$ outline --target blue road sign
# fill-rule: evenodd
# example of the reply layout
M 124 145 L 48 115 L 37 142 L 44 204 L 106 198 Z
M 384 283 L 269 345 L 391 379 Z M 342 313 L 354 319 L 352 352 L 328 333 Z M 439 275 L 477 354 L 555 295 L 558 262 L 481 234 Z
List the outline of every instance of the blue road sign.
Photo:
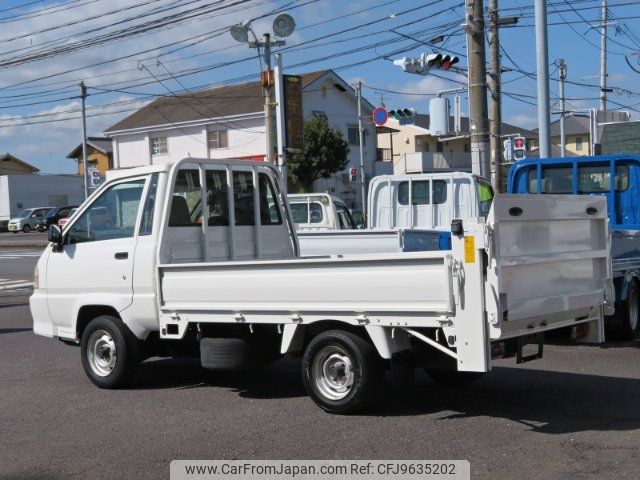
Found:
M 372 117 L 373 117 L 374 124 L 377 126 L 381 126 L 385 124 L 387 122 L 388 118 L 388 113 L 385 107 L 379 106 L 374 109 Z

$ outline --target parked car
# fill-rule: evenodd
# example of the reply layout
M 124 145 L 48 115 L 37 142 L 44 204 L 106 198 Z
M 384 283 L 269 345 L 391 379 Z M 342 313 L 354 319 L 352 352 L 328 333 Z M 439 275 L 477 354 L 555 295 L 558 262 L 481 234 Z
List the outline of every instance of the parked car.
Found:
M 37 223 L 45 218 L 46 214 L 52 207 L 38 207 L 36 208 L 32 208 L 26 209 L 20 212 L 17 217 L 11 219 L 8 224 L 8 230 L 13 233 L 17 233 L 20 231 L 27 233 L 34 229 Z
M 78 209 L 78 207 L 73 207 L 67 216 L 60 218 L 57 223 L 60 228 L 63 229 L 64 227 L 76 212 Z
M 45 218 L 44 218 L 36 223 L 35 227 L 39 232 L 43 232 L 47 230 L 50 225 L 58 223 L 60 219 L 65 218 L 70 215 L 71 210 L 77 207 L 72 205 L 72 206 L 55 207 L 46 212 Z

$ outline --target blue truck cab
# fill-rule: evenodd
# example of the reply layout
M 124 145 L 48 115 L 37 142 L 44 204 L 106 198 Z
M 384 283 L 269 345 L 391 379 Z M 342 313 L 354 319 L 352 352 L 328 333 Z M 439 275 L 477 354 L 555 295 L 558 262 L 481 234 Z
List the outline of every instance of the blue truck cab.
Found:
M 611 237 L 611 250 L 614 285 L 616 293 L 615 316 L 607 319 L 609 325 L 616 324 L 621 327 L 623 335 L 628 339 L 634 338 L 640 334 L 639 310 L 640 290 L 640 155 L 626 154 L 579 157 L 529 159 L 516 162 L 510 169 L 508 175 L 507 193 L 516 194 L 550 194 L 601 195 L 606 197 Z

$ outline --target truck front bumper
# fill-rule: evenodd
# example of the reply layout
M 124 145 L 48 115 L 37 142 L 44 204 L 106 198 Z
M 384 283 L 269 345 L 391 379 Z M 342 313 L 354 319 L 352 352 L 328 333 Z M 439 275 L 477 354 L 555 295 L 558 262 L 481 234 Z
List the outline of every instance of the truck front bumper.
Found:
M 33 330 L 35 334 L 53 338 L 54 336 L 54 327 L 50 317 L 47 301 L 47 298 L 45 294 L 35 290 L 29 300 L 31 314 L 33 319 Z

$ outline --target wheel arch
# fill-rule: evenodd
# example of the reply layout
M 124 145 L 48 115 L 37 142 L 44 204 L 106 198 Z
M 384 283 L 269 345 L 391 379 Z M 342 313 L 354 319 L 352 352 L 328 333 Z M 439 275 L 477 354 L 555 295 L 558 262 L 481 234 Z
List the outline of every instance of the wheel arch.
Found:
M 90 321 L 99 316 L 106 315 L 112 316 L 121 320 L 123 319 L 114 307 L 106 305 L 85 305 L 79 308 L 76 321 L 76 338 L 80 339 L 86 327 Z

